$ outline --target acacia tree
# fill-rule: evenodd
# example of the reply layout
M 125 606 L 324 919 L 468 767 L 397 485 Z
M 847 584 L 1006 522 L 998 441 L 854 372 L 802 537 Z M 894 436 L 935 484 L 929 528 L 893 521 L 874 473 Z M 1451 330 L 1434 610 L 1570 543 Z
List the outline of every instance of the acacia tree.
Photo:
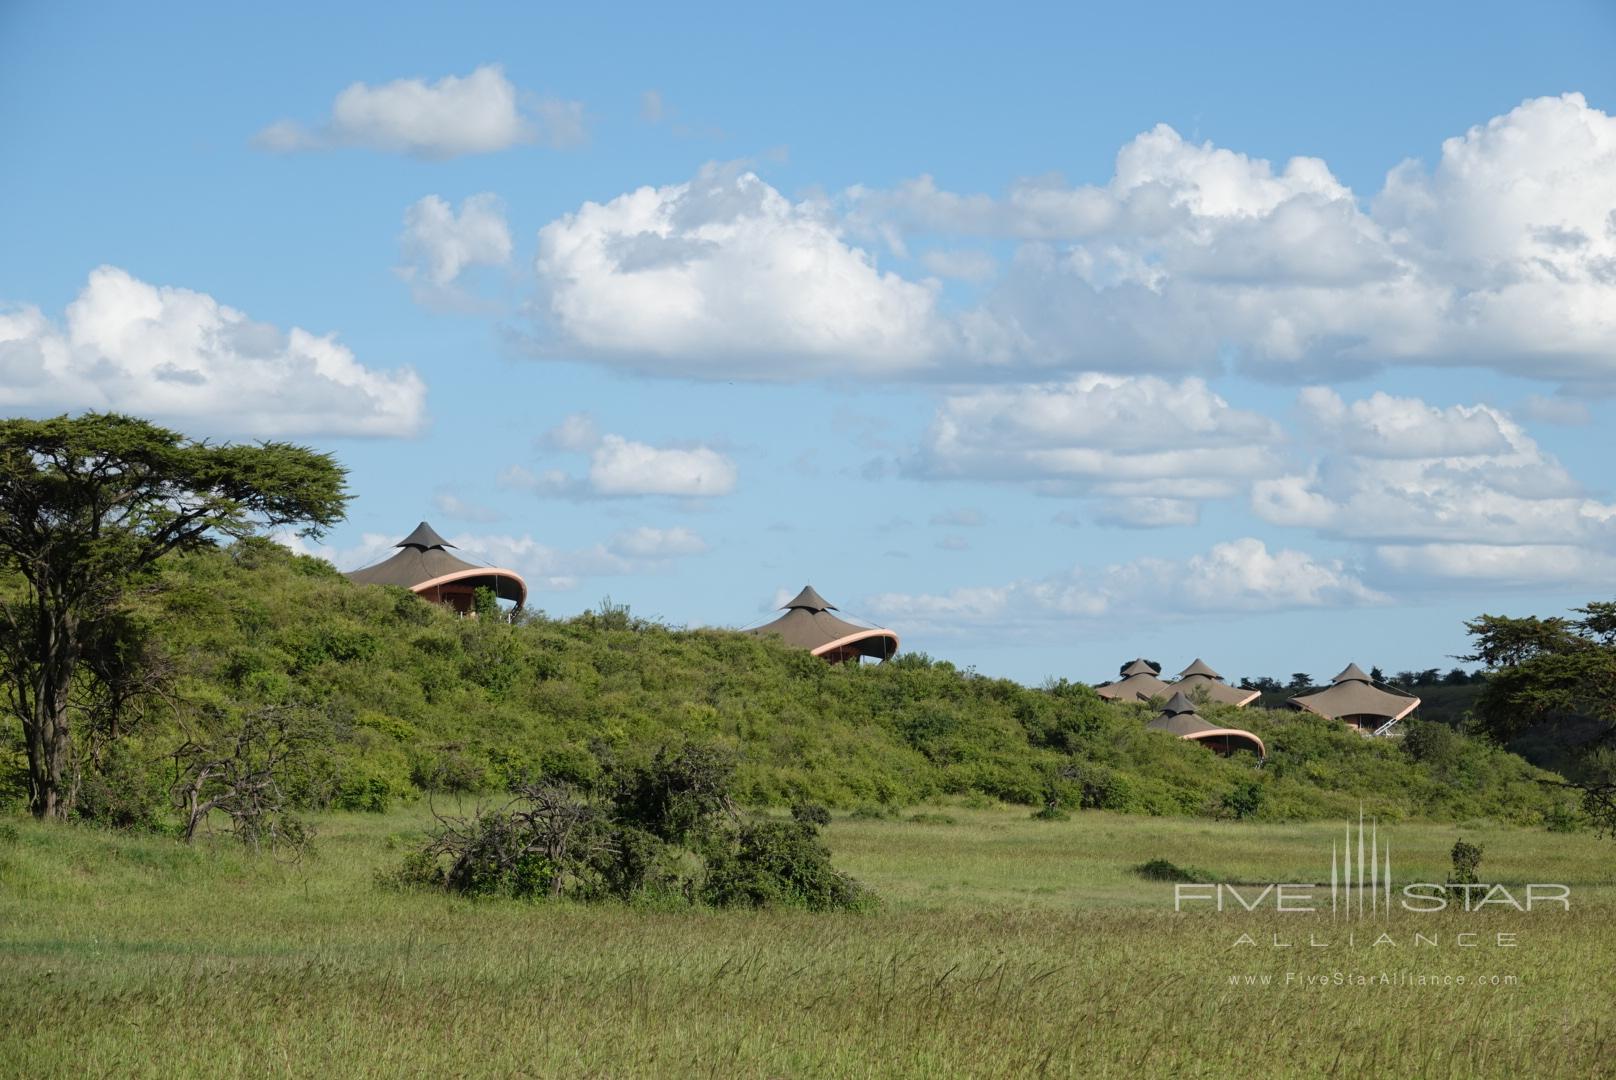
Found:
M 1581 793 L 1586 812 L 1605 829 L 1616 835 L 1616 602 L 1602 601 L 1575 610 L 1582 619 L 1482 616 L 1465 624 L 1475 643 L 1475 652 L 1460 659 L 1482 662 L 1491 673 L 1472 713 L 1479 730 L 1504 744 L 1535 729 L 1551 732 L 1556 743 L 1570 751 L 1569 785 Z
M 95 629 L 116 612 L 125 590 L 165 555 L 251 534 L 257 529 L 296 526 L 304 536 L 318 536 L 342 518 L 346 502 L 345 471 L 328 455 L 284 442 L 213 445 L 135 418 L 116 414 L 88 413 L 78 417 L 0 420 L 0 572 L 15 575 L 21 585 L 0 598 L 0 648 L 6 704 L 22 724 L 29 771 L 30 808 L 37 818 L 63 818 L 70 811 L 70 778 L 74 752 L 71 725 L 73 690 Z

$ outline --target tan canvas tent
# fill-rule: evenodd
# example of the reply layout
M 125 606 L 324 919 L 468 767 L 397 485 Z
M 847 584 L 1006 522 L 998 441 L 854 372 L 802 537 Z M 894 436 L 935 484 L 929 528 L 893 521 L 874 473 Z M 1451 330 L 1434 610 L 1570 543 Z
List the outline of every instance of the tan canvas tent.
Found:
M 1223 728 L 1196 714 L 1194 703 L 1182 693 L 1174 693 L 1158 716 L 1146 724 L 1147 729 L 1169 733 L 1182 739 L 1195 741 L 1221 754 L 1228 754 L 1238 750 L 1249 750 L 1261 757 L 1266 757 L 1266 749 L 1260 738 L 1254 734 L 1240 729 Z
M 1182 692 L 1193 701 L 1203 693 L 1208 700 L 1237 707 L 1245 707 L 1260 697 L 1260 691 L 1241 689 L 1229 686 L 1219 674 L 1198 657 L 1194 662 L 1183 670 L 1175 682 L 1169 685 L 1171 690 Z
M 1165 698 L 1171 695 L 1172 689 L 1158 677 L 1156 669 L 1142 659 L 1136 659 L 1122 668 L 1120 679 L 1096 687 L 1096 693 L 1103 699 L 1122 702 L 1147 701 L 1153 698 Z
M 1343 721 L 1365 733 L 1380 734 L 1411 713 L 1420 703 L 1420 698 L 1403 692 L 1378 686 L 1355 663 L 1349 665 L 1332 680 L 1332 685 L 1320 691 L 1291 698 L 1289 704 L 1293 707 Z
M 437 534 L 428 523 L 422 521 L 410 535 L 396 545 L 398 552 L 382 562 L 347 574 L 348 579 L 360 584 L 401 586 L 431 601 L 448 604 L 463 615 L 473 611 L 475 590 L 481 587 L 490 588 L 497 597 L 520 604 L 526 599 L 527 587 L 520 575 L 508 569 L 475 565 L 450 554 L 448 549 L 454 547 Z
M 899 646 L 898 634 L 887 628 L 857 625 L 830 613 L 839 609 L 826 601 L 809 585 L 783 607 L 786 613 L 768 624 L 745 631 L 753 635 L 778 637 L 788 646 L 805 649 L 835 664 L 867 656 L 884 661 L 897 653 Z

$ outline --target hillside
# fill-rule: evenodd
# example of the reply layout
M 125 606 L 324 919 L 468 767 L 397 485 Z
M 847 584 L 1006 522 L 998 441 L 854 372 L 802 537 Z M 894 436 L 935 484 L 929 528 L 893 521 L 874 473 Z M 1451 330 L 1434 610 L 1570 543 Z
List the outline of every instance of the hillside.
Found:
M 320 770 L 297 780 L 304 798 L 316 806 L 375 811 L 432 792 L 500 793 L 511 781 L 542 772 L 588 783 L 606 759 L 636 759 L 685 741 L 719 744 L 739 753 L 741 795 L 757 806 L 807 799 L 842 808 L 894 808 L 947 797 L 1161 814 L 1239 815 L 1275 821 L 1339 817 L 1363 808 L 1384 818 L 1492 819 L 1533 825 L 1557 814 L 1557 795 L 1537 781 L 1545 775 L 1512 754 L 1454 735 L 1421 760 L 1399 743 L 1367 740 L 1312 716 L 1250 709 L 1224 721 L 1259 733 L 1271 752 L 1261 769 L 1248 755 L 1228 759 L 1144 729 L 1148 708 L 1108 706 L 1083 685 L 1064 683 L 1035 690 L 911 653 L 883 665 L 833 667 L 800 652 L 729 631 L 674 629 L 610 607 L 564 621 L 524 614 L 516 623 L 460 619 L 399 589 L 355 586 L 326 564 L 261 541 L 169 560 L 131 613 L 176 667 L 175 694 L 181 713 L 226 717 L 263 705 L 311 703 L 327 722 Z M 172 708 L 154 707 L 86 784 L 84 802 L 145 801 L 123 816 L 151 816 L 166 799 L 165 764 L 182 736 Z M 19 795 L 21 751 L 13 725 L 0 738 L 10 799 Z

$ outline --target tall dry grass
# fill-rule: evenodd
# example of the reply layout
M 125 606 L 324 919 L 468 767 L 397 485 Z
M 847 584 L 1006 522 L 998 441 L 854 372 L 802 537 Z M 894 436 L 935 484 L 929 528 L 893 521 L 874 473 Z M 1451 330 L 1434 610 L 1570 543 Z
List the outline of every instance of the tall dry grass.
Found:
M 829 834 L 839 862 L 887 896 L 885 909 L 867 917 L 487 904 L 379 890 L 371 875 L 400 856 L 424 824 L 418 814 L 326 819 L 319 857 L 288 867 L 225 849 L 188 850 L 169 841 L 15 823 L 0 850 L 0 1072 L 30 1076 L 410 1075 L 497 1076 L 1364 1076 L 1598 1076 L 1616 1063 L 1616 885 L 1612 844 L 1593 837 L 1480 827 L 1398 825 L 1399 877 L 1440 872 L 1455 833 L 1483 840 L 1485 878 L 1570 882 L 1576 902 L 1570 914 L 1471 914 L 1401 920 L 1386 929 L 1402 941 L 1416 928 L 1439 937 L 1439 948 L 1399 946 L 1272 947 L 1330 923 L 1301 916 L 1173 914 L 1171 886 L 1143 881 L 1130 868 L 1152 856 L 1187 862 L 1233 880 L 1315 880 L 1327 872 L 1330 826 L 1264 827 L 1090 814 L 1062 824 L 1029 821 L 1023 811 L 945 811 L 956 822 L 838 821 Z M 1287 985 L 1285 977 L 1336 973 L 1466 975 L 1462 987 Z M 1518 947 L 1458 949 L 1450 940 L 1459 930 L 1517 933 Z M 1511 975 L 1513 986 L 1473 983 Z M 1234 945 L 1241 932 L 1263 945 Z

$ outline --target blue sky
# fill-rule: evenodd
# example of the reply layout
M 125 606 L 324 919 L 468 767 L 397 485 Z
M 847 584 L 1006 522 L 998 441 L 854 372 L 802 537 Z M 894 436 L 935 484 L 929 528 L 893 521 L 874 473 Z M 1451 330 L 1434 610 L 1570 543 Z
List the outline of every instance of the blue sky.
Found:
M 744 625 L 808 581 L 850 613 L 894 627 L 908 646 L 1031 683 L 1053 675 L 1096 681 L 1140 653 L 1177 669 L 1199 654 L 1229 676 L 1449 665 L 1474 614 L 1548 612 L 1611 594 L 1616 581 L 1616 491 L 1608 476 L 1616 350 L 1616 9 L 1607 3 L 1362 5 L 1328 13 L 1293 4 L 836 6 L 807 9 L 440 5 L 127 8 L 17 2 L 0 7 L 0 408 L 15 415 L 116 407 L 218 438 L 288 437 L 334 451 L 352 470 L 351 518 L 318 549 L 351 570 L 426 518 L 476 557 L 521 570 L 544 611 L 568 615 L 608 597 L 674 623 Z

